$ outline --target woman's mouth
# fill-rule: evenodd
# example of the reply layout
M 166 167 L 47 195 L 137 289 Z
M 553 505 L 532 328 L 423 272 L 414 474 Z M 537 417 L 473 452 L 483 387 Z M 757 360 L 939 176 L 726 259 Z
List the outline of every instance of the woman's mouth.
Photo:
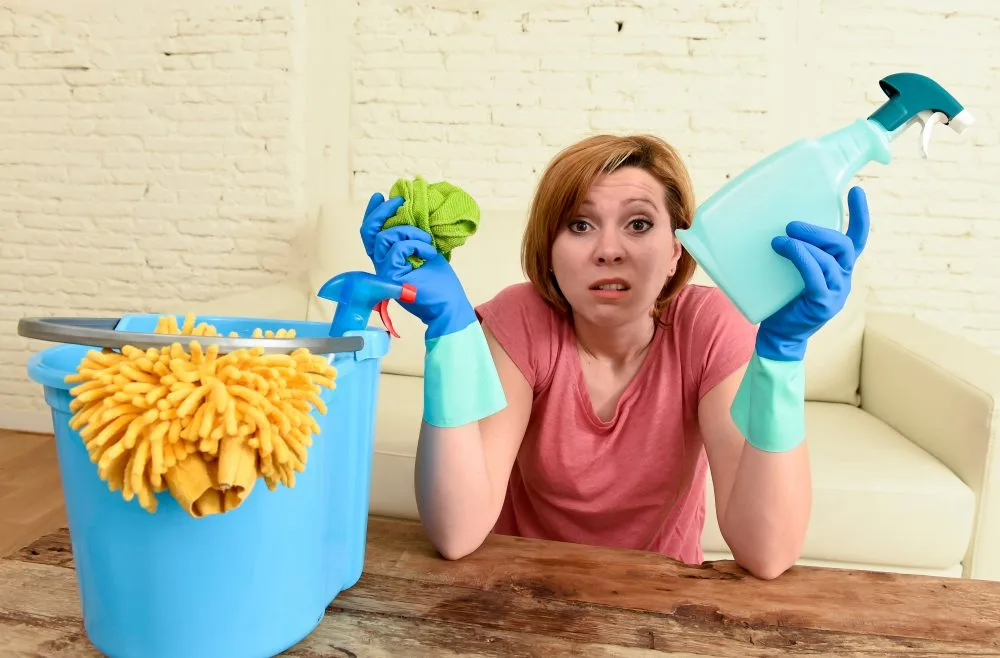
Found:
M 595 296 L 604 299 L 618 299 L 626 295 L 630 289 L 630 286 L 626 280 L 614 278 L 616 279 L 603 279 L 593 283 L 589 288 Z

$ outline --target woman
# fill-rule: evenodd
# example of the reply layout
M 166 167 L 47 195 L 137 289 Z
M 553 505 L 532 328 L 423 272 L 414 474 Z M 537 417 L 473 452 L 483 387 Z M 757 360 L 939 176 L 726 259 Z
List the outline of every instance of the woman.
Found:
M 416 494 L 420 515 L 432 543 L 445 558 L 457 559 L 477 549 L 489 532 L 656 551 L 689 563 L 700 563 L 706 468 L 711 469 L 719 526 L 737 562 L 758 578 L 776 578 L 799 558 L 809 517 L 812 490 L 803 426 L 803 358 L 808 338 L 842 308 L 850 288 L 851 270 L 867 239 L 868 219 L 864 195 L 856 187 L 849 195 L 850 225 L 846 235 L 793 221 L 772 247 L 795 264 L 807 285 L 802 295 L 754 329 L 717 288 L 689 284 L 695 265 L 673 233 L 691 224 L 696 206 L 688 173 L 674 149 L 653 136 L 588 138 L 558 154 L 540 180 L 523 240 L 522 261 L 529 282 L 510 286 L 474 311 L 449 263 L 430 245 L 430 236 L 410 225 L 380 230 L 402 201 L 373 195 L 361 229 L 362 238 L 378 274 L 417 286 L 417 300 L 403 305 L 426 323 L 425 406 L 417 453 Z M 415 270 L 406 259 L 413 254 L 427 261 Z

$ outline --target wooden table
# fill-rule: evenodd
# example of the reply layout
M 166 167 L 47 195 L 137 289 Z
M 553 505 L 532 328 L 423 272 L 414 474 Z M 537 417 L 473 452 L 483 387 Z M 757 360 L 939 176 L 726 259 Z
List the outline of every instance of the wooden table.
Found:
M 827 655 L 1000 655 L 1000 583 L 799 567 L 772 581 L 758 581 L 731 562 L 713 562 L 700 567 L 686 566 L 655 554 L 495 536 L 473 555 L 454 563 L 438 558 L 415 522 L 371 518 L 365 571 L 360 583 L 337 598 L 318 629 L 283 656 L 335 656 L 556 656 L 630 657 L 664 655 L 764 656 L 805 653 Z M 68 535 L 61 530 L 0 561 L 0 656 L 99 656 L 84 636 Z

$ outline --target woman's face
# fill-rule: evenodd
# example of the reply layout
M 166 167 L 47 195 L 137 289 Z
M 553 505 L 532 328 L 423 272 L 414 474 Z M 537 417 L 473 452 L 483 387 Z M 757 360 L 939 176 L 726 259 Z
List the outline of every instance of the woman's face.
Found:
M 574 314 L 596 325 L 615 327 L 649 314 L 668 278 L 674 271 L 681 253 L 681 246 L 674 236 L 666 207 L 664 186 L 650 174 L 638 168 L 627 167 L 596 179 L 576 217 L 571 218 L 559 229 L 552 248 L 552 269 L 559 287 L 571 306 Z

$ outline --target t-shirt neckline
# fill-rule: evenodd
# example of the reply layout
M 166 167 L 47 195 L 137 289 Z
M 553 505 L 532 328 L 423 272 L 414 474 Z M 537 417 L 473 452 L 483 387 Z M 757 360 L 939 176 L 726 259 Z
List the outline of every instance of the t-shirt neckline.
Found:
M 582 406 L 589 421 L 596 429 L 607 430 L 612 428 L 618 423 L 624 406 L 636 393 L 642 380 L 645 378 L 653 360 L 657 344 L 661 337 L 664 327 L 657 323 L 648 349 L 640 366 L 622 393 L 618 400 L 613 414 L 608 421 L 602 420 L 595 410 L 584 376 L 577 338 L 571 322 L 567 322 L 566 327 L 569 337 L 569 344 L 572 349 L 572 367 L 576 384 L 577 402 Z

